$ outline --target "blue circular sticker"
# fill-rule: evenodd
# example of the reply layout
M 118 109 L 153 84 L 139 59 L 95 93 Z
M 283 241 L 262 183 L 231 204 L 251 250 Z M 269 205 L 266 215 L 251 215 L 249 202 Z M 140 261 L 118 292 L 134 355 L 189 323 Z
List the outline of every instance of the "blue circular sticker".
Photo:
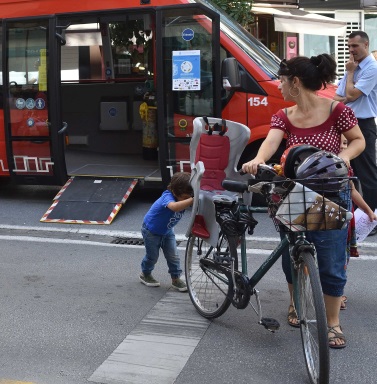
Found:
M 40 109 L 44 109 L 45 105 L 45 103 L 44 99 L 40 98 L 37 98 L 35 101 L 36 108 L 42 110 Z
M 35 123 L 34 119 L 33 118 L 29 118 L 28 117 L 27 122 L 28 127 L 33 127 Z
M 22 98 L 18 98 L 15 103 L 16 108 L 19 109 L 24 109 L 26 104 L 24 99 Z
M 29 98 L 27 99 L 26 100 L 26 108 L 29 109 L 33 109 L 35 107 L 35 103 L 34 99 L 30 98 Z
M 185 41 L 189 41 L 193 39 L 194 37 L 194 31 L 190 28 L 186 28 L 182 33 L 182 37 Z

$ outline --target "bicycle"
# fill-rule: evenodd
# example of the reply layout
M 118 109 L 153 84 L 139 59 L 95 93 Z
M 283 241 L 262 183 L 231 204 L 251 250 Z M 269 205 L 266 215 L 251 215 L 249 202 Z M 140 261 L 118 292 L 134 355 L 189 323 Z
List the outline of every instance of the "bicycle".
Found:
M 259 323 L 272 333 L 279 329 L 279 323 L 275 319 L 263 317 L 259 292 L 255 287 L 286 249 L 290 251 L 293 282 L 293 293 L 294 305 L 299 318 L 305 361 L 311 384 L 328 384 L 330 367 L 326 317 L 323 297 L 316 260 L 316 247 L 305 238 L 305 231 L 322 226 L 324 230 L 338 229 L 351 219 L 347 212 L 349 191 L 344 193 L 333 203 L 302 185 L 298 181 L 284 180 L 277 180 L 276 173 L 272 167 L 259 165 L 257 177 L 246 182 L 229 180 L 224 180 L 222 185 L 227 190 L 238 194 L 237 200 L 233 201 L 226 195 L 218 195 L 213 201 L 215 206 L 216 220 L 220 228 L 216 247 L 209 245 L 203 237 L 202 231 L 192 230 L 187 242 L 185 257 L 185 273 L 190 298 L 197 311 L 205 318 L 212 319 L 220 316 L 232 305 L 239 309 L 244 309 L 250 305 L 259 318 Z M 282 240 L 251 277 L 247 277 L 246 232 L 252 234 L 257 223 L 253 217 L 253 212 L 267 212 L 266 208 L 248 206 L 244 203 L 243 194 L 250 191 L 262 193 L 266 199 L 269 213 L 279 231 L 285 230 Z M 334 223 L 329 214 L 329 210 L 339 218 Z M 320 196 L 319 203 L 313 203 L 314 195 Z M 252 296 L 256 297 L 256 308 L 250 301 Z M 318 205 L 322 200 L 322 206 L 318 215 Z M 317 212 L 311 212 L 314 204 Z M 239 261 L 242 267 L 239 271 Z M 240 247 L 240 260 L 238 253 Z

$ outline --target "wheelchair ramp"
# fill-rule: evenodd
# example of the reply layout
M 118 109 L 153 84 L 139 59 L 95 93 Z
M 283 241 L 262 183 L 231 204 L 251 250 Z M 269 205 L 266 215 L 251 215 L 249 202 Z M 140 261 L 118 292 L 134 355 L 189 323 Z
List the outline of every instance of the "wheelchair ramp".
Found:
M 40 222 L 57 223 L 99 224 L 110 224 L 126 201 L 136 185 L 138 181 L 137 179 L 113 178 L 83 177 L 76 176 L 69 179 L 67 182 L 55 197 L 53 203 L 41 219 Z

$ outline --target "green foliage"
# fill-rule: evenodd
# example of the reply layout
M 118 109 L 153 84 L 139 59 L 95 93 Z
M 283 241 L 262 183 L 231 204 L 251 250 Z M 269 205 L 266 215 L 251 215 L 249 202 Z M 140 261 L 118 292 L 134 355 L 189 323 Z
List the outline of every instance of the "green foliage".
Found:
M 253 17 L 251 14 L 252 1 L 244 0 L 233 1 L 231 0 L 211 0 L 212 3 L 216 5 L 222 9 L 239 23 L 243 26 L 246 26 L 252 22 L 253 22 Z
M 145 42 L 144 35 L 139 33 L 144 29 L 143 20 L 131 20 L 125 23 L 121 22 L 109 24 L 110 33 L 111 33 L 112 44 L 116 46 L 123 46 L 127 47 L 128 45 L 132 43 L 131 40 L 132 38 L 136 39 L 136 45 L 144 44 Z

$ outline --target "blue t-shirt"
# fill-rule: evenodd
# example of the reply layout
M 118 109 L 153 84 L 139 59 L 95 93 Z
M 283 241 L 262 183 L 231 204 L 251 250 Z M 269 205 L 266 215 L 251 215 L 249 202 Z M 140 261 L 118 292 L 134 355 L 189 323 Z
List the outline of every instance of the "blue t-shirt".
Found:
M 165 190 L 162 194 L 160 198 L 155 201 L 145 216 L 143 222 L 150 232 L 157 235 L 164 235 L 177 224 L 184 214 L 185 210 L 174 212 L 166 206 L 171 202 L 177 202 L 173 194 L 169 190 Z

